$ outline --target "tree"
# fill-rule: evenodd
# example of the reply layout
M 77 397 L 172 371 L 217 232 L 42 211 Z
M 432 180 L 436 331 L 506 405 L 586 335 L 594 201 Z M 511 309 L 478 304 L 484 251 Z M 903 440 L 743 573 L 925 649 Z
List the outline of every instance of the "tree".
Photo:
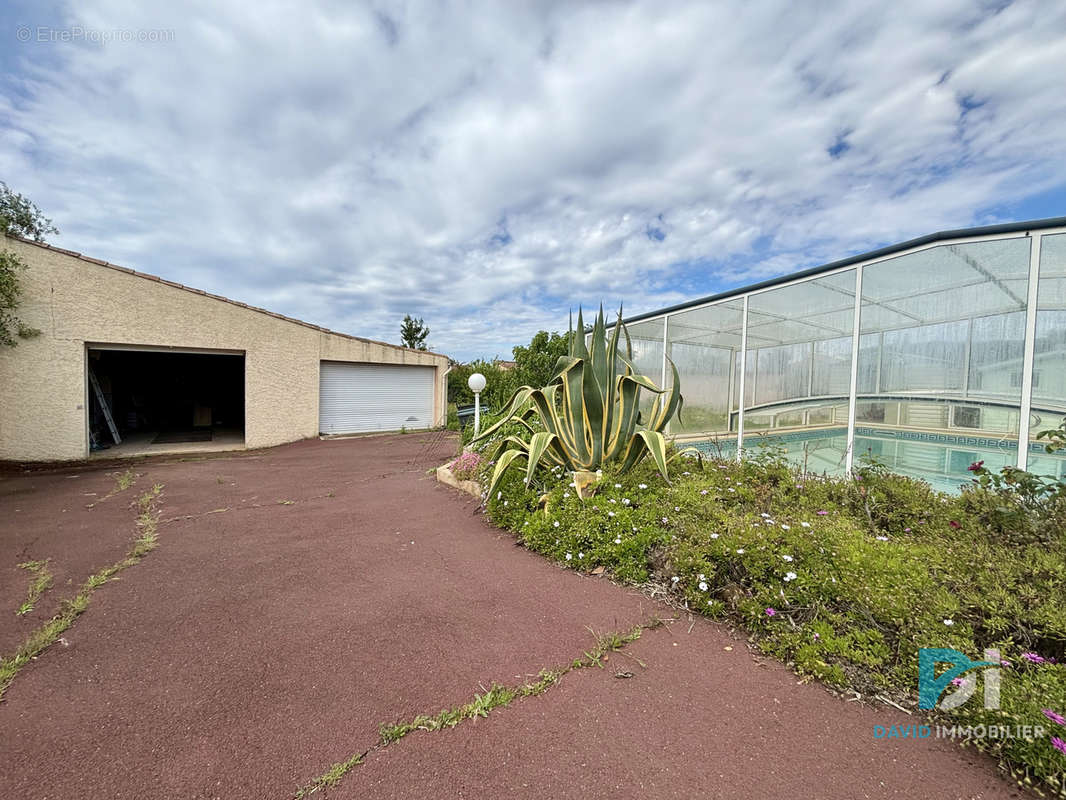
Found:
M 536 388 L 546 386 L 554 374 L 557 362 L 560 357 L 568 354 L 568 336 L 555 332 L 539 331 L 532 339 L 528 347 L 519 345 L 514 347 L 512 351 L 516 366 L 514 370 L 515 384 L 532 386 Z
M 26 263 L 14 252 L 3 248 L 0 252 L 0 347 L 17 345 L 18 338 L 31 338 L 41 332 L 24 324 L 15 314 L 21 294 L 21 288 L 17 274 L 26 269 Z M 5 182 L 0 181 L 0 233 L 4 237 L 17 236 L 42 242 L 46 234 L 58 233 L 58 230 L 32 201 L 10 189 Z
M 473 404 L 473 394 L 467 383 L 470 375 L 476 372 L 481 373 L 486 379 L 486 388 L 481 394 L 481 403 L 497 411 L 504 406 L 518 386 L 513 370 L 501 370 L 497 364 L 484 360 L 476 360 L 470 363 L 453 366 L 448 376 L 448 401 L 461 406 Z
M 415 319 L 409 314 L 405 316 L 401 326 L 401 336 L 402 344 L 406 347 L 419 350 L 427 350 L 426 340 L 429 334 L 430 330 L 424 323 L 422 318 Z

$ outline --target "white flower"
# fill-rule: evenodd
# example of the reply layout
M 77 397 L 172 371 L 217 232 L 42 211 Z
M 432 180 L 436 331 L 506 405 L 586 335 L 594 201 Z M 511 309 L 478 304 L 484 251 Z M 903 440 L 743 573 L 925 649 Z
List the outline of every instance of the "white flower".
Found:
M 710 536 L 711 539 L 715 539 L 719 538 L 719 534 L 717 533 L 712 533 Z
M 775 525 L 775 521 L 771 519 L 767 519 L 766 521 L 765 519 L 765 523 L 770 526 L 774 526 Z
M 676 584 L 679 582 L 680 578 L 677 576 L 673 576 L 671 579 L 672 583 Z
M 614 488 L 618 489 L 622 488 L 622 485 L 620 483 L 616 483 L 615 485 L 614 483 Z
M 504 501 L 503 505 L 506 507 L 509 505 L 509 501 Z
M 643 490 L 648 488 L 648 485 L 643 483 L 642 483 L 637 487 Z
M 809 522 L 801 522 L 801 526 L 805 528 L 810 528 L 811 526 Z
M 784 530 L 790 530 L 790 526 L 787 524 L 781 524 L 781 528 Z
M 698 580 L 700 581 L 704 581 L 706 580 L 705 575 L 701 573 L 701 574 L 698 575 Z
M 950 619 L 943 619 L 943 624 L 950 627 L 954 625 L 954 620 Z
M 709 493 L 707 489 L 704 489 L 700 491 L 700 495 L 702 496 L 706 496 Z
M 787 562 L 791 562 L 794 560 L 793 556 L 789 555 L 782 555 L 782 559 Z
M 618 501 L 612 498 L 607 501 L 611 504 L 614 504 Z
M 579 552 L 578 557 L 579 559 L 583 559 L 584 555 L 583 552 Z
M 680 512 L 680 508 L 679 506 L 675 506 L 674 508 L 675 512 Z
M 559 521 L 554 521 L 553 523 L 553 527 L 558 528 L 560 525 Z
M 568 552 L 565 554 L 565 558 L 567 561 L 572 560 L 572 554 Z
M 731 486 L 729 489 L 728 487 L 728 491 L 732 493 L 735 493 L 735 488 L 734 490 Z
M 737 554 L 744 554 L 745 550 L 743 548 L 739 548 L 735 550 Z
M 629 506 L 631 501 L 627 498 L 622 499 L 622 504 L 626 506 Z
M 880 535 L 875 538 L 879 541 L 889 541 L 889 537 L 882 535 Z
M 598 469 L 596 472 L 597 476 L 602 476 L 602 469 Z
M 765 519 L 769 519 L 771 515 L 767 513 L 762 513 L 759 515 Z
M 621 544 L 621 540 L 618 536 L 614 539 L 614 543 L 617 545 Z
M 568 492 L 564 492 L 564 496 L 563 494 L 564 499 L 570 497 L 570 493 Z
M 689 476 L 691 473 L 687 471 L 683 472 L 682 474 L 685 476 Z
M 497 498 L 497 500 L 501 499 L 502 495 L 502 491 L 498 491 Z
M 524 528 L 526 526 L 528 526 L 528 521 L 525 521 L 523 524 Z
M 611 511 L 608 511 L 608 516 L 613 518 L 615 516 L 615 512 Z
M 698 586 L 701 591 L 707 591 L 708 589 L 708 584 L 705 582 L 701 581 Z
M 784 575 L 784 581 L 788 582 L 796 579 L 798 575 L 794 572 L 790 571 Z

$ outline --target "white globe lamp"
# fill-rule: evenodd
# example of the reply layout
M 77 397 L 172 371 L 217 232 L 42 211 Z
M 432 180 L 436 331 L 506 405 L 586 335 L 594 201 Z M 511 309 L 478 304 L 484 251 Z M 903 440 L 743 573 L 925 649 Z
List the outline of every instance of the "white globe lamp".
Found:
M 486 378 L 480 373 L 475 372 L 468 377 L 468 386 L 474 394 L 475 402 L 474 435 L 477 436 L 479 432 L 480 418 L 480 394 L 486 386 Z

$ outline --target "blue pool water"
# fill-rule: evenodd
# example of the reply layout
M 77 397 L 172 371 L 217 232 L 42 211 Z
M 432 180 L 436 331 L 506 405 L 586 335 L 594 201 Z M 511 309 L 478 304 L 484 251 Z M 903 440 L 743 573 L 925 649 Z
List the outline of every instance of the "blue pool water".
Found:
M 856 430 L 855 452 L 856 464 L 866 457 L 872 457 L 895 472 L 924 480 L 938 490 L 955 493 L 973 477 L 967 468 L 976 461 L 984 461 L 987 468 L 994 470 L 1017 463 L 1017 442 L 988 437 L 859 426 Z M 755 451 L 764 446 L 782 446 L 791 463 L 816 473 L 843 475 L 847 437 L 846 427 L 804 431 L 773 432 L 744 435 L 745 451 Z M 1031 445 L 1030 471 L 1060 477 L 1066 474 L 1066 458 L 1046 455 L 1041 445 Z M 736 438 L 684 443 L 714 456 L 732 457 L 736 450 Z

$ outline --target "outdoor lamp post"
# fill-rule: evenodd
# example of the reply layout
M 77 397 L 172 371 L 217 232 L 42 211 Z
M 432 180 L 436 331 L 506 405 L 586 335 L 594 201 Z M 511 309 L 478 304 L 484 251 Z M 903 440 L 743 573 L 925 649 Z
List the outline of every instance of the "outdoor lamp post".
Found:
M 480 416 L 480 394 L 484 389 L 486 385 L 486 378 L 480 373 L 472 373 L 468 379 L 468 386 L 473 391 L 475 399 L 474 436 L 477 436 L 479 432 Z

